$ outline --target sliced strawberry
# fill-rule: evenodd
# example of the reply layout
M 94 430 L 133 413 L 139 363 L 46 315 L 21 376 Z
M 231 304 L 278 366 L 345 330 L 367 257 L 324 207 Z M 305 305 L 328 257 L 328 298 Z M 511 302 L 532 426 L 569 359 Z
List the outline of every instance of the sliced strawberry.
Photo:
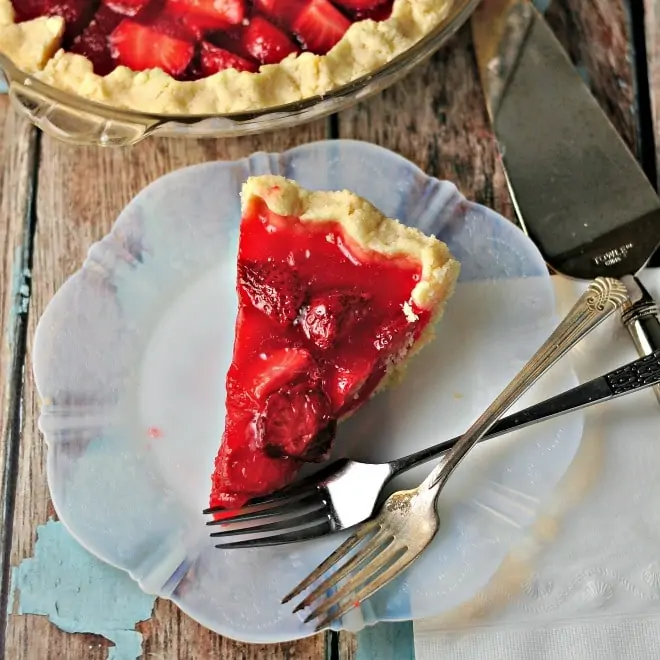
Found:
M 276 64 L 290 54 L 298 51 L 297 47 L 285 33 L 261 16 L 255 16 L 251 19 L 242 36 L 242 43 L 247 53 L 262 64 Z
M 391 320 L 383 324 L 377 331 L 374 343 L 375 348 L 379 351 L 384 352 L 390 355 L 396 355 L 410 339 L 416 324 L 409 322 L 403 313 L 401 313 Z
M 28 20 L 34 19 L 45 14 L 46 10 L 46 0 L 12 0 L 12 4 L 15 14 L 16 22 L 22 22 Z
M 335 4 L 340 6 L 349 10 L 372 10 L 385 2 L 387 0 L 333 0 Z
M 202 42 L 200 46 L 200 62 L 201 70 L 204 76 L 209 76 L 226 69 L 234 69 L 240 71 L 247 71 L 256 72 L 259 66 L 226 50 L 215 46 L 207 42 Z
M 221 29 L 223 24 L 236 25 L 241 24 L 245 17 L 245 4 L 244 0 L 169 0 L 168 5 L 180 13 L 187 14 L 191 13 L 205 16 L 214 19 L 218 21 L 219 29 Z
M 251 302 L 253 306 L 268 316 L 286 325 L 292 322 L 297 316 L 304 301 L 305 293 L 300 280 L 292 269 L 283 265 L 264 262 L 241 261 L 238 265 L 238 281 L 239 295 L 242 291 Z
M 112 54 L 118 63 L 126 66 L 135 71 L 159 68 L 173 76 L 181 75 L 185 71 L 193 57 L 194 51 L 194 45 L 187 42 L 156 31 L 150 27 L 145 26 L 125 18 L 112 33 L 109 40 Z
M 105 33 L 108 37 L 121 21 L 122 21 L 123 17 L 110 9 L 110 8 L 103 4 L 99 6 L 99 7 L 92 21 L 89 26 L 90 28 L 95 25 L 98 26 L 99 31 Z
M 376 6 L 371 8 L 361 9 L 353 12 L 352 15 L 356 21 L 369 19 L 378 22 L 386 20 L 391 16 L 393 5 L 393 0 L 387 0 L 383 3 L 381 3 Z
M 306 4 L 305 0 L 254 0 L 254 6 L 271 19 L 274 23 L 290 27 Z
M 371 297 L 369 294 L 338 290 L 327 292 L 314 296 L 305 308 L 300 321 L 301 327 L 306 336 L 320 348 L 327 351 L 337 340 L 344 336 L 357 321 L 364 316 L 367 304 Z
M 51 16 L 59 16 L 63 18 L 65 22 L 65 33 L 64 38 L 65 42 L 69 42 L 81 33 L 91 20 L 95 10 L 95 5 L 87 0 L 43 0 L 43 6 L 42 15 Z
M 255 360 L 243 378 L 247 391 L 251 393 L 257 402 L 263 402 L 268 395 L 295 381 L 303 374 L 307 374 L 314 366 L 314 361 L 310 353 L 304 349 L 298 348 L 284 348 L 275 351 L 261 359 Z
M 306 383 L 300 383 L 292 387 L 284 387 L 270 395 L 267 400 L 262 414 L 257 424 L 259 438 L 258 445 L 270 457 L 289 457 L 310 462 L 323 460 L 331 445 L 336 431 L 336 420 L 331 419 L 331 403 L 322 391 L 312 388 Z
M 372 359 L 355 357 L 347 360 L 337 360 L 334 370 L 330 372 L 324 385 L 324 389 L 330 399 L 334 411 L 337 416 L 341 416 L 349 408 L 353 405 L 354 401 L 359 400 L 361 390 L 377 368 L 377 362 Z
M 216 459 L 211 498 L 212 505 L 218 505 L 230 508 L 242 506 L 248 500 L 255 496 L 281 489 L 289 483 L 300 468 L 302 464 L 294 459 L 281 458 L 277 459 L 269 457 L 262 452 L 256 452 L 247 446 L 228 448 L 223 446 Z M 228 485 L 232 490 L 226 490 Z
M 350 21 L 327 0 L 311 0 L 298 16 L 293 25 L 293 30 L 304 45 L 306 50 L 319 54 L 324 54 L 331 50 L 342 37 L 351 25 Z
M 208 33 L 228 29 L 230 26 L 214 17 L 202 14 L 188 13 L 182 13 L 177 10 L 170 9 L 169 0 L 165 5 L 165 11 L 162 13 L 167 13 L 172 19 L 185 29 L 186 32 L 191 35 L 195 41 L 202 41 Z
M 71 47 L 70 51 L 87 57 L 92 63 L 95 73 L 102 76 L 111 72 L 116 66 L 111 54 L 108 40 L 108 36 L 121 21 L 122 17 L 109 9 L 106 5 L 101 5 L 93 20 L 80 36 L 75 39 Z
M 208 25 L 210 19 L 191 14 L 186 15 L 171 11 L 166 3 L 164 6 L 157 5 L 149 8 L 134 19 L 138 23 L 160 33 L 176 39 L 193 43 L 203 38 L 205 33 L 216 28 Z
M 103 0 L 103 4 L 113 11 L 122 15 L 131 17 L 135 16 L 149 4 L 152 0 Z

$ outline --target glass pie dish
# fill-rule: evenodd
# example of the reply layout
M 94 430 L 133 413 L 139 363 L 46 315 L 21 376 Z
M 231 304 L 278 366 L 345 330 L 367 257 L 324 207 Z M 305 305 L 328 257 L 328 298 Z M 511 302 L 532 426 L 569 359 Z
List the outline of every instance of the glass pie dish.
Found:
M 446 42 L 469 17 L 480 0 L 449 0 L 450 4 L 446 17 L 438 26 L 413 46 L 383 66 L 322 96 L 314 96 L 292 103 L 247 112 L 224 114 L 153 114 L 118 108 L 96 102 L 59 90 L 20 70 L 4 55 L 0 52 L 0 71 L 7 80 L 10 99 L 17 111 L 46 133 L 58 139 L 75 144 L 106 146 L 123 146 L 133 144 L 150 135 L 174 137 L 228 137 L 251 134 L 288 127 L 342 110 L 383 90 L 403 77 L 416 65 L 427 58 Z

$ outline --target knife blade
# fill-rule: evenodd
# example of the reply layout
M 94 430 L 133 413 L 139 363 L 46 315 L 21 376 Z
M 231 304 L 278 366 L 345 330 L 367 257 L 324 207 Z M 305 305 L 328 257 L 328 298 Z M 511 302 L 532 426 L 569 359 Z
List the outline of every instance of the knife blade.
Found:
M 591 280 L 599 276 L 620 278 L 637 274 L 647 263 L 660 243 L 660 199 L 635 159 L 582 80 L 543 17 L 528 0 L 484 0 L 472 17 L 472 30 L 479 74 L 493 131 L 498 142 L 509 189 L 520 225 L 540 249 L 548 265 L 557 273 L 574 278 Z M 660 347 L 660 310 L 653 299 L 636 278 L 626 278 L 640 288 L 640 301 L 628 307 L 622 317 L 640 355 L 647 355 Z M 660 386 L 654 390 L 660 402 Z

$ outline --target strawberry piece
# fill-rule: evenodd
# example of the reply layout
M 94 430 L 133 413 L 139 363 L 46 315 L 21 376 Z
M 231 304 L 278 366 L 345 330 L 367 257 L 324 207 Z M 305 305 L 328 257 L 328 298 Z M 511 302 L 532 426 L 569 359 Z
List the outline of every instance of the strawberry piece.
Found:
M 298 51 L 297 47 L 285 33 L 261 16 L 253 16 L 242 36 L 242 45 L 250 56 L 263 64 L 276 64 L 290 54 Z
M 167 13 L 168 17 L 179 25 L 196 41 L 202 41 L 207 34 L 215 31 L 229 29 L 230 25 L 222 22 L 216 18 L 207 15 L 191 13 L 182 13 L 176 10 L 171 10 L 167 1 L 163 14 Z
M 367 382 L 377 370 L 377 362 L 373 359 L 355 357 L 351 360 L 338 360 L 334 370 L 330 374 L 324 386 L 325 391 L 329 397 L 337 417 L 341 417 L 347 409 L 359 402 L 360 392 Z
M 15 14 L 16 22 L 22 22 L 36 18 L 45 14 L 46 10 L 45 5 L 45 0 L 12 0 L 12 4 Z
M 305 294 L 300 281 L 293 270 L 277 264 L 242 261 L 238 265 L 238 276 L 239 292 L 244 292 L 254 307 L 275 320 L 286 325 L 292 322 L 297 316 L 300 308 L 304 301 Z
M 222 29 L 223 25 L 240 25 L 246 16 L 244 0 L 169 0 L 168 5 L 174 10 L 182 14 L 194 14 L 201 15 L 216 20 L 218 25 L 218 29 Z
M 254 6 L 271 19 L 275 23 L 288 27 L 293 23 L 305 5 L 305 0 L 254 0 Z
M 192 14 L 186 15 L 174 12 L 169 9 L 167 3 L 162 7 L 157 5 L 149 8 L 134 19 L 138 23 L 156 32 L 179 40 L 193 43 L 203 38 L 205 32 L 216 28 L 207 26 L 209 19 L 202 18 Z
M 374 345 L 377 350 L 386 352 L 390 355 L 394 355 L 404 347 L 406 343 L 410 340 L 412 331 L 416 328 L 416 324 L 409 322 L 403 313 L 384 324 L 377 330 Z
M 123 19 L 123 17 L 115 12 L 105 5 L 101 4 L 89 26 L 90 28 L 95 25 L 98 26 L 98 31 L 105 33 L 107 37 L 117 26 Z
M 384 3 L 384 0 L 334 0 L 335 4 L 340 6 L 349 10 L 372 10 Z
M 103 0 L 103 4 L 109 8 L 109 9 L 118 14 L 131 17 L 135 16 L 150 3 L 151 0 Z
M 125 18 L 112 33 L 109 38 L 112 55 L 119 63 L 137 71 L 159 68 L 173 76 L 182 75 L 192 59 L 194 52 L 194 46 L 190 43 L 158 32 L 150 27 Z
M 247 389 L 258 403 L 265 401 L 268 395 L 293 382 L 302 375 L 310 372 L 314 366 L 314 361 L 311 355 L 307 350 L 300 348 L 285 348 L 274 351 L 264 359 L 258 359 L 244 375 L 243 382 L 248 384 Z
M 108 34 L 99 29 L 97 25 L 90 25 L 80 36 L 75 39 L 70 49 L 70 52 L 82 55 L 91 61 L 94 72 L 98 75 L 103 76 L 109 73 L 114 69 L 116 65 L 111 55 L 108 44 Z
M 393 0 L 387 0 L 383 3 L 377 4 L 375 7 L 357 10 L 353 12 L 352 16 L 357 21 L 370 19 L 378 22 L 386 20 L 391 16 L 393 5 Z
M 214 46 L 207 42 L 202 42 L 200 46 L 200 62 L 201 70 L 204 76 L 209 76 L 223 70 L 232 68 L 241 71 L 248 71 L 255 72 L 259 69 L 255 63 L 240 57 L 224 49 Z
M 349 291 L 331 291 L 313 297 L 303 312 L 300 323 L 304 334 L 320 348 L 324 350 L 328 349 L 339 339 L 347 334 L 353 324 L 363 317 L 371 295 Z
M 74 53 L 80 54 L 88 58 L 92 63 L 95 73 L 102 76 L 111 72 L 116 66 L 111 54 L 108 41 L 108 36 L 121 21 L 123 17 L 110 10 L 106 5 L 101 5 L 88 27 L 74 40 L 70 50 Z
M 301 466 L 300 462 L 294 459 L 274 459 L 261 452 L 254 452 L 248 447 L 227 447 L 223 445 L 227 441 L 225 436 L 222 447 L 216 459 L 211 498 L 212 507 L 217 505 L 233 508 L 242 506 L 252 497 L 281 489 L 291 481 Z
M 258 440 L 256 445 L 272 458 L 289 457 L 309 462 L 316 462 L 324 459 L 334 439 L 336 430 L 336 421 L 331 418 L 330 402 L 323 392 L 312 388 L 305 382 L 290 388 L 283 388 L 269 396 L 264 407 L 264 411 L 257 424 Z
M 342 37 L 351 25 L 350 21 L 327 0 L 311 0 L 298 16 L 293 25 L 293 31 L 303 43 L 306 50 L 319 54 L 324 54 L 331 50 Z

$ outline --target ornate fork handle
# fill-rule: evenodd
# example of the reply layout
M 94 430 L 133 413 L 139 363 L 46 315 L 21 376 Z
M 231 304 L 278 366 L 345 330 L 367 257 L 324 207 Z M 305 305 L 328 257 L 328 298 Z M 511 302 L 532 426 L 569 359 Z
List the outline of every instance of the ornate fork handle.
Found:
M 549 369 L 569 350 L 604 320 L 629 301 L 629 294 L 625 285 L 619 280 L 611 278 L 597 278 L 588 288 L 548 339 L 511 382 L 460 439 L 446 457 L 430 474 L 423 482 L 422 488 L 437 489 L 436 497 L 446 481 L 469 451 L 473 448 L 499 418 Z

